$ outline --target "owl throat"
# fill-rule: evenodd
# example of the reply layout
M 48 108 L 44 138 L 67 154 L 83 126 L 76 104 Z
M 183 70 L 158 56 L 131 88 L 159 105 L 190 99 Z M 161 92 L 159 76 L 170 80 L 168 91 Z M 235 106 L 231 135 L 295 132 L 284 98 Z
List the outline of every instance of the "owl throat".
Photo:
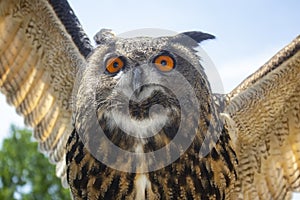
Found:
M 98 115 L 99 122 L 107 138 L 113 143 L 120 148 L 127 151 L 134 152 L 145 153 L 155 151 L 167 145 L 175 136 L 179 128 L 181 112 L 177 102 L 172 102 L 163 95 L 154 93 L 152 97 L 142 101 L 137 102 L 137 101 L 130 100 L 127 107 L 121 107 L 114 109 L 108 109 L 103 112 L 102 111 L 100 116 Z

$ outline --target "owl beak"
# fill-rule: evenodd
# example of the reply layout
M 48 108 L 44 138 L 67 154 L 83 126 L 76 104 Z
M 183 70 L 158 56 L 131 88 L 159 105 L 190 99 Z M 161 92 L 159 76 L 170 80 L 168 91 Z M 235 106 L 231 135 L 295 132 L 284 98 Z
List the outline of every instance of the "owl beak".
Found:
M 140 93 L 142 86 L 142 70 L 138 67 L 137 67 L 133 70 L 132 74 L 133 72 L 132 77 L 132 88 L 135 95 L 138 95 Z

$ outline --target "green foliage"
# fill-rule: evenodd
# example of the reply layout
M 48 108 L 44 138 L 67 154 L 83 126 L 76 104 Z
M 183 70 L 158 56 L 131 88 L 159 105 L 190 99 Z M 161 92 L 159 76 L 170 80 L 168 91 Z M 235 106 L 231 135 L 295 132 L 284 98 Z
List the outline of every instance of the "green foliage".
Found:
M 55 166 L 49 163 L 47 158 L 37 150 L 38 146 L 36 142 L 33 142 L 31 131 L 24 129 L 22 130 L 12 126 L 11 131 L 11 136 L 3 141 L 2 147 L 0 153 L 0 199 L 17 199 L 32 200 L 34 199 L 41 200 L 53 199 L 57 200 L 62 199 L 64 200 L 71 199 L 69 190 L 62 188 L 60 179 L 55 176 Z

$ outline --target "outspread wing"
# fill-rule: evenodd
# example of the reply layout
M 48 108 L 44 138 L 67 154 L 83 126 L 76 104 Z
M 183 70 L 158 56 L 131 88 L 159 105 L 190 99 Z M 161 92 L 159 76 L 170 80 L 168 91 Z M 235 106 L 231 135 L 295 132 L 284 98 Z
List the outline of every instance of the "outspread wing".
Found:
M 269 61 L 256 72 L 250 76 L 227 96 L 229 101 L 226 110 L 233 120 L 237 128 L 237 133 L 232 133 L 232 137 L 235 141 L 235 146 L 238 159 L 238 180 L 236 188 L 240 188 L 240 192 L 242 199 L 271 199 L 291 199 L 291 191 L 300 191 L 300 36 L 299 36 L 278 53 Z
M 65 149 L 66 141 L 72 130 L 71 121 L 72 101 L 71 103 L 72 90 L 78 67 L 84 67 L 85 63 L 85 56 L 89 53 L 91 46 L 77 19 L 66 1 L 48 0 L 0 0 L 0 90 L 6 97 L 8 103 L 16 107 L 17 112 L 24 117 L 26 124 L 34 128 L 34 136 L 39 143 L 40 150 L 49 156 L 50 161 L 57 164 L 57 175 L 61 177 L 65 176 Z

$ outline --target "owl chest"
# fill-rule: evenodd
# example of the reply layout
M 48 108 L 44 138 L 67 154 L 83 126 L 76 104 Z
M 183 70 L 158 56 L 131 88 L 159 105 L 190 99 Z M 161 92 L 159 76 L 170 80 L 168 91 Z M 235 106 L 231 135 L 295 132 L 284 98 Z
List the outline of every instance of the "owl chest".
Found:
M 179 159 L 173 163 L 159 170 L 146 173 L 132 173 L 124 172 L 110 168 L 93 157 L 84 146 L 75 130 L 71 136 L 67 144 L 67 177 L 74 199 L 135 199 L 139 200 L 146 199 L 208 199 L 220 199 L 224 198 L 226 187 L 222 187 L 215 182 L 218 178 L 206 161 L 202 163 L 192 161 L 197 159 L 190 154 L 183 155 L 184 159 Z

